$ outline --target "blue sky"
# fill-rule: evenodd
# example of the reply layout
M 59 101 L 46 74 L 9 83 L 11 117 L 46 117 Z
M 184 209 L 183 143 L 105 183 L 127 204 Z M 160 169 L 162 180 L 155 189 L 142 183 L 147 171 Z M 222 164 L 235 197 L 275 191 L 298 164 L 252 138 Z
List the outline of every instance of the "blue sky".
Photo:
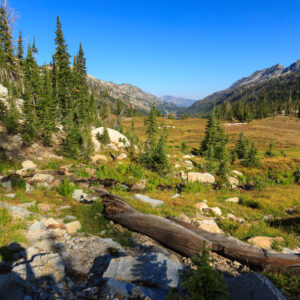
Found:
M 15 26 L 16 36 L 18 30 L 22 28 L 26 43 L 35 36 L 39 52 L 38 63 L 49 62 L 54 51 L 54 36 L 56 16 L 60 16 L 65 37 L 69 46 L 70 55 L 77 53 L 79 42 L 82 42 L 86 57 L 89 74 L 101 79 L 118 83 L 130 83 L 158 96 L 172 95 L 198 99 L 213 92 L 226 88 L 233 82 L 257 70 L 279 63 L 286 66 L 300 58 L 300 0 L 279 0 L 209 1 L 193 0 L 172 1 L 166 0 L 44 0 L 9 0 L 10 5 L 17 11 L 19 17 Z

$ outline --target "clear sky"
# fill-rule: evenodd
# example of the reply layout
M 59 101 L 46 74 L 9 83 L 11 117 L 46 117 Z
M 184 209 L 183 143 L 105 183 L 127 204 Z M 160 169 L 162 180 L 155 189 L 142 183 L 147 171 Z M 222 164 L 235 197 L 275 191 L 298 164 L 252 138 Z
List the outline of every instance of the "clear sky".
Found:
M 231 0 L 225 1 L 175 0 L 53 0 L 9 0 L 10 4 L 19 14 L 15 30 L 22 29 L 26 42 L 31 41 L 34 35 L 39 50 L 38 63 L 49 62 L 54 51 L 54 36 L 56 16 L 60 16 L 66 41 L 71 55 L 75 55 L 81 40 L 87 60 L 88 73 L 100 79 L 120 83 L 130 83 L 158 96 L 169 95 L 188 97 L 198 99 L 213 92 L 226 88 L 233 82 L 257 70 L 279 63 L 286 66 L 300 58 L 300 0 Z

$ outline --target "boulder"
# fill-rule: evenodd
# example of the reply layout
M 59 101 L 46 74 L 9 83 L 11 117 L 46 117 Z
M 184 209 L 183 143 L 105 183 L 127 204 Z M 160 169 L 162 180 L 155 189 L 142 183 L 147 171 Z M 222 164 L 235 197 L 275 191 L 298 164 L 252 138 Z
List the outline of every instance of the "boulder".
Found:
M 199 210 L 201 211 L 205 209 L 209 208 L 207 204 L 203 202 L 199 202 L 195 204 L 194 207 Z
M 103 274 L 103 278 L 108 279 L 113 279 L 131 283 L 139 282 L 141 285 L 148 286 L 168 291 L 169 289 L 178 287 L 179 279 L 178 271 L 183 269 L 182 265 L 175 262 L 161 253 L 150 252 L 142 254 L 137 257 L 128 256 L 112 259 L 107 269 Z
M 136 183 L 132 185 L 131 190 L 132 191 L 144 191 L 146 189 L 146 185 L 147 181 L 146 179 L 143 179 L 139 182 L 141 183 Z
M 258 237 L 254 237 L 247 240 L 247 242 L 256 246 L 266 249 L 271 249 L 274 242 L 282 242 L 285 240 L 281 237 L 272 237 L 260 236 L 256 236 Z
M 233 177 L 229 176 L 231 177 L 228 177 L 228 181 L 232 188 L 237 188 L 239 184 L 239 180 L 237 178 Z
M 122 160 L 127 158 L 127 155 L 124 153 L 122 153 L 115 158 L 118 160 Z
M 3 188 L 7 191 L 11 191 L 12 189 L 12 185 L 10 180 L 2 182 L 1 183 Z
M 0 83 L 0 97 L 7 97 L 8 95 L 8 89 L 2 85 Z
M 103 161 L 108 161 L 107 157 L 104 155 L 97 154 L 91 157 L 93 163 L 94 161 L 94 163 L 100 160 Z
M 233 198 L 229 198 L 223 201 L 226 202 L 239 203 L 239 198 L 237 197 L 231 197 Z
M 236 170 L 233 170 L 232 173 L 237 176 L 242 177 L 243 175 L 244 174 Z
M 121 281 L 113 279 L 109 279 L 106 283 L 102 293 L 103 298 L 105 296 L 114 299 L 125 299 L 146 299 L 165 300 L 166 298 L 167 292 L 162 290 L 141 286 L 134 284 Z
M 30 180 L 30 182 L 37 183 L 45 183 L 49 184 L 53 182 L 54 178 L 54 176 L 50 174 L 35 174 Z
M 206 173 L 192 172 L 188 172 L 187 175 L 187 180 L 190 182 L 199 182 L 205 184 L 214 184 L 215 182 L 215 178 L 212 174 Z
M 128 138 L 119 132 L 113 129 L 109 128 L 107 128 L 108 133 L 110 138 L 111 144 L 113 144 L 119 148 L 125 147 L 129 147 L 130 145 Z M 98 151 L 101 149 L 101 144 L 98 140 L 97 138 L 97 134 L 103 134 L 104 128 L 105 127 L 101 127 L 93 129 L 92 129 L 91 133 L 92 137 L 92 142 L 93 140 L 95 150 Z M 124 141 L 125 143 L 121 142 Z
M 17 264 L 13 267 L 12 272 L 20 276 L 20 278 L 24 280 L 28 280 L 36 278 L 40 278 L 46 276 L 52 277 L 56 282 L 61 282 L 65 277 L 65 268 L 62 260 L 59 254 L 55 253 L 51 254 L 43 253 L 39 254 L 33 255 L 31 259 L 23 263 Z M 30 273 L 28 272 L 30 269 Z
M 230 213 L 227 213 L 227 218 L 232 221 L 238 222 L 242 224 L 245 223 L 245 219 L 240 217 L 236 217 L 236 216 Z
M 229 294 L 229 300 L 241 300 L 239 299 L 248 300 L 259 300 L 263 299 L 268 300 L 284 300 L 286 299 L 283 295 L 273 284 L 268 278 L 260 274 L 252 272 L 254 273 L 250 273 L 230 279 L 226 279 L 227 287 Z
M 212 207 L 214 208 L 209 208 L 209 210 L 213 212 L 215 215 L 220 216 L 222 215 L 222 212 L 220 208 L 218 207 Z
M 165 203 L 164 202 L 160 200 L 150 198 L 150 197 L 144 195 L 138 194 L 137 194 L 132 198 L 135 199 L 136 199 L 149 204 L 153 207 L 156 207 L 161 205 Z
M 73 221 L 69 223 L 64 224 L 68 234 L 73 234 L 75 233 L 82 228 L 81 223 L 78 221 Z
M 84 203 L 89 203 L 93 202 L 97 200 L 97 197 L 94 197 L 85 193 L 84 193 L 82 189 L 76 189 L 73 194 L 72 196 L 73 198 L 74 199 L 79 202 Z
M 209 219 L 205 219 L 203 220 L 197 220 L 195 223 L 196 226 L 201 229 L 214 233 L 223 233 L 223 232 L 218 226 L 214 220 Z
M 27 170 L 28 169 L 35 169 L 37 167 L 35 163 L 34 163 L 30 160 L 26 160 L 22 162 L 22 165 L 23 169 Z

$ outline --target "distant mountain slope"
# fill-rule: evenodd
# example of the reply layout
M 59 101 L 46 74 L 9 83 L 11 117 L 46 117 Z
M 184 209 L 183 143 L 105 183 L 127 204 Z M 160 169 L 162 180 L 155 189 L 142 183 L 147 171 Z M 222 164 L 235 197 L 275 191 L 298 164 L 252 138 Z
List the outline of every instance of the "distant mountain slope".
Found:
M 279 64 L 273 66 L 256 72 L 233 83 L 229 88 L 212 94 L 208 96 L 203 99 L 199 100 L 187 109 L 187 112 L 192 113 L 207 113 L 212 107 L 214 100 L 218 106 L 225 101 L 233 102 L 243 98 L 254 98 L 253 93 L 256 92 L 255 98 L 262 96 L 257 94 L 259 90 L 262 94 L 262 87 L 266 90 L 267 87 L 269 92 L 271 92 L 271 86 L 276 89 L 277 84 L 281 86 L 280 89 L 285 89 L 285 84 L 288 88 L 289 82 L 294 80 L 296 76 L 298 80 L 298 76 L 299 75 L 294 75 L 300 70 L 300 59 L 286 68 Z M 293 87 L 297 90 L 297 87 Z
M 137 87 L 129 84 L 117 84 L 110 82 L 103 81 L 92 76 L 88 74 L 88 84 L 92 90 L 102 92 L 107 91 L 110 97 L 117 99 L 121 99 L 124 103 L 128 105 L 132 104 L 137 110 L 141 111 L 148 112 L 153 102 L 155 102 L 157 107 L 161 112 L 165 113 L 177 111 L 181 108 L 172 103 L 167 103 L 158 98 L 152 94 L 148 93 Z
M 167 95 L 160 98 L 160 99 L 165 102 L 169 102 L 174 104 L 180 107 L 188 107 L 190 106 L 198 100 L 191 99 L 187 99 L 182 97 L 179 97 Z

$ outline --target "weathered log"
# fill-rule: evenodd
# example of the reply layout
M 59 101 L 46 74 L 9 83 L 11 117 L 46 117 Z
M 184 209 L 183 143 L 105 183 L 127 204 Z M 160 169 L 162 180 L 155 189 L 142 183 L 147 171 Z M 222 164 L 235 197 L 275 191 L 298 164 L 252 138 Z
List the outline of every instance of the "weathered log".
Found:
M 100 189 L 95 189 L 97 195 L 104 199 L 105 211 L 106 217 L 130 229 L 147 235 L 164 245 L 186 256 L 190 257 L 198 252 L 204 241 L 211 250 L 221 255 L 259 269 L 268 270 L 284 270 L 293 274 L 300 275 L 300 255 L 296 254 L 283 254 L 270 251 L 249 244 L 229 236 L 209 232 L 198 228 L 175 217 L 164 218 L 157 216 L 138 212 L 127 203 L 117 196 L 106 192 Z
M 163 245 L 180 253 L 186 256 L 192 256 L 199 251 L 205 241 L 207 247 L 211 249 L 212 243 L 200 236 L 168 219 L 162 217 L 138 212 L 116 195 L 111 194 L 99 189 L 95 189 L 97 195 L 104 199 L 105 213 L 107 218 L 128 228 L 131 230 L 145 234 L 149 236 Z
M 204 238 L 212 242 L 212 251 L 213 251 L 221 255 L 259 269 L 270 270 L 278 269 L 287 271 L 287 272 L 300 275 L 300 254 L 286 254 L 278 253 L 254 246 L 230 236 L 209 232 L 198 228 L 194 225 L 186 222 L 176 217 L 169 217 L 167 218 Z

